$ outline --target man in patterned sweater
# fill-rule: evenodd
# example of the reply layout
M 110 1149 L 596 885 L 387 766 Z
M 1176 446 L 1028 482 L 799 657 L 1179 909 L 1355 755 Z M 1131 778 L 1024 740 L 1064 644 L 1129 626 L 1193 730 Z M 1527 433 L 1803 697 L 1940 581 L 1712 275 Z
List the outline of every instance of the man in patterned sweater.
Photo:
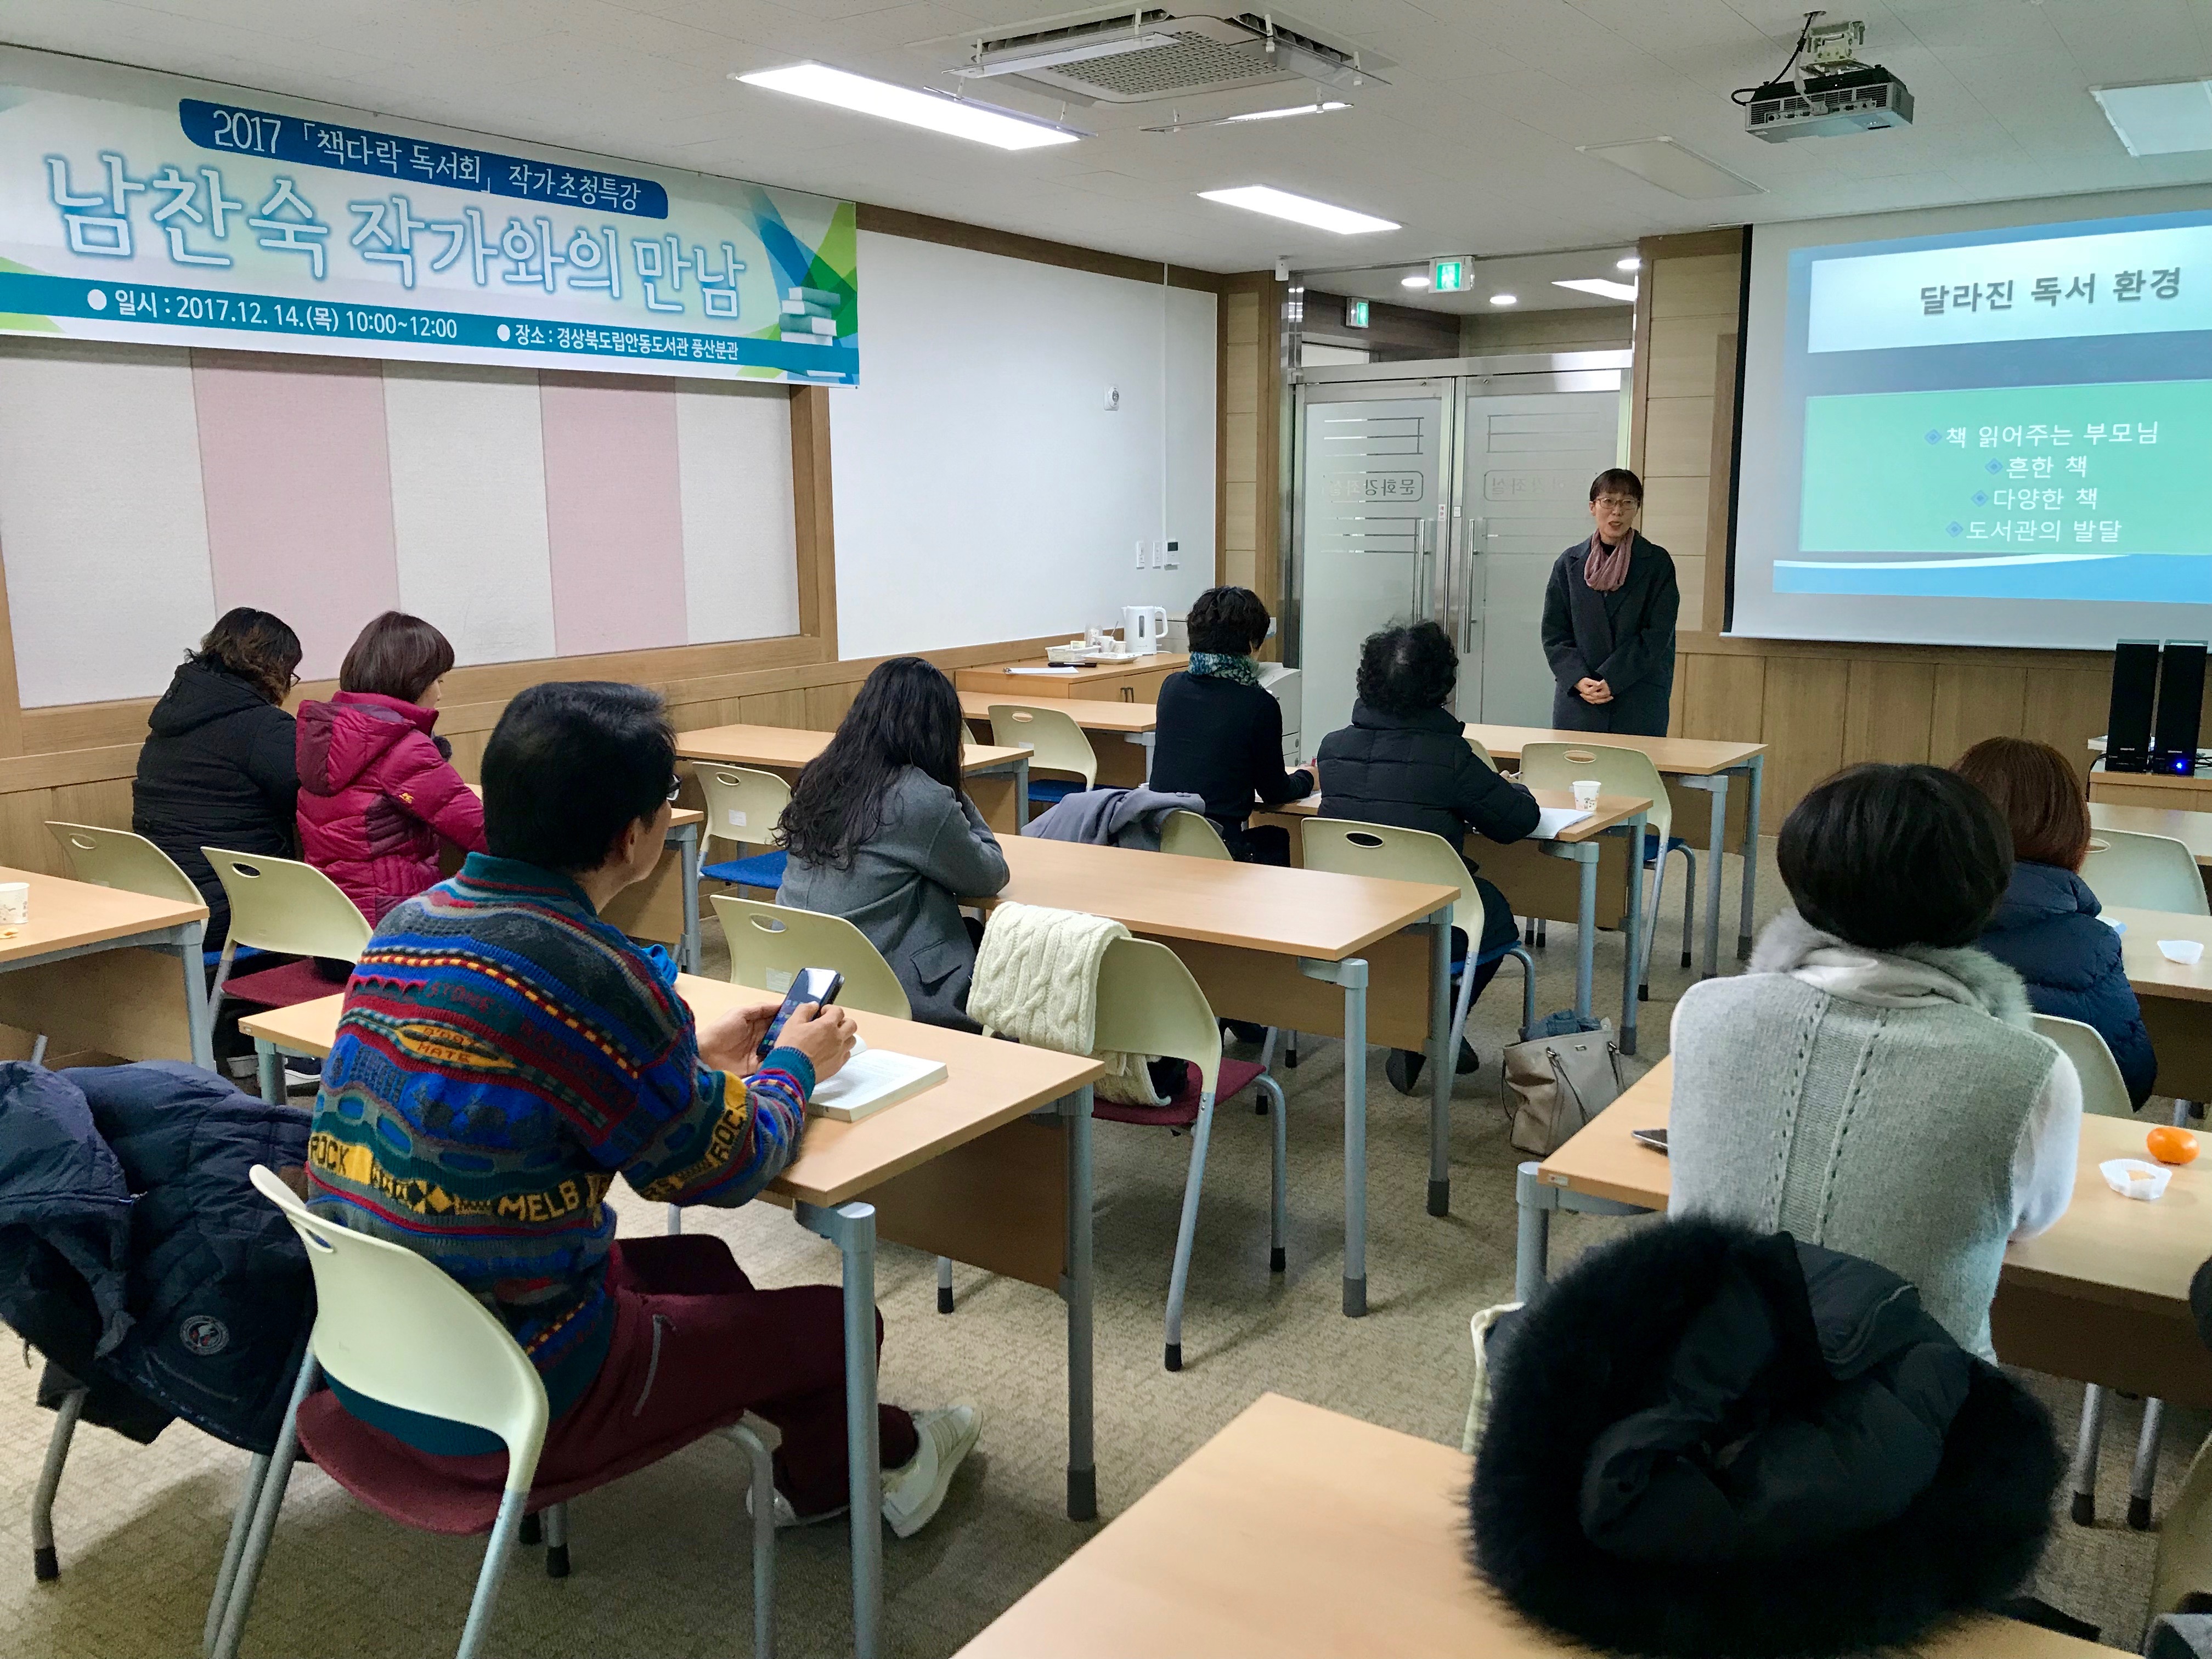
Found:
M 635 685 L 574 683 L 538 685 L 513 699 L 490 738 L 482 765 L 489 854 L 471 854 L 458 875 L 392 910 L 377 928 L 352 975 L 315 1113 L 309 1149 L 312 1208 L 328 1219 L 414 1249 L 437 1263 L 500 1316 L 541 1373 L 552 1418 L 534 1487 L 544 1503 L 653 1462 L 751 1409 L 779 1426 L 776 1510 L 784 1521 L 840 1514 L 848 1495 L 841 1292 L 834 1286 L 754 1290 L 720 1239 L 700 1234 L 617 1241 L 606 1195 L 617 1174 L 649 1202 L 732 1207 L 751 1200 L 796 1154 L 808 1095 L 850 1054 L 854 1026 L 840 1008 L 797 1010 L 765 1058 L 754 1057 L 777 1005 L 740 1009 L 700 1030 L 675 991 L 673 966 L 599 918 L 609 900 L 656 867 L 676 791 L 673 735 L 659 697 Z M 916 1416 L 883 1407 L 884 1514 L 902 1537 L 927 1522 L 977 1433 L 975 1409 L 963 1405 Z M 499 1442 L 477 1430 L 386 1407 L 335 1385 L 336 1402 L 392 1437 L 389 1452 L 495 1491 L 505 1469 Z

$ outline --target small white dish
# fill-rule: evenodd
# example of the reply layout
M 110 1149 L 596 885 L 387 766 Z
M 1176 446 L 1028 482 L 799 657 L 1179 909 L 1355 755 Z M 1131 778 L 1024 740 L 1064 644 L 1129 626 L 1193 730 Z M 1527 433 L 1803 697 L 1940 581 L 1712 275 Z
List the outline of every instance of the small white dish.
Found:
M 2172 1177 L 2172 1168 L 2140 1159 L 2118 1158 L 2100 1164 L 2100 1171 L 2113 1191 L 2124 1197 L 2146 1201 L 2154 1201 L 2162 1196 Z
M 2157 942 L 2160 952 L 2168 960 L 2180 965 L 2195 965 L 2202 960 L 2204 947 L 2202 941 L 2192 939 L 2161 939 Z
M 2126 923 L 2123 921 L 2113 918 L 2108 915 L 2102 915 L 2099 918 L 2117 934 L 2124 936 L 2126 931 Z

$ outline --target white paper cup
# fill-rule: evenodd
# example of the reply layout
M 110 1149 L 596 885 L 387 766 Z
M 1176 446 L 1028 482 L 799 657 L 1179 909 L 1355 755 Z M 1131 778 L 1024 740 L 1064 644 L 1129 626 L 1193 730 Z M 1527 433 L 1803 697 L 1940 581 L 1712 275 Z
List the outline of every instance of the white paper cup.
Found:
M 27 883 L 0 883 L 0 925 L 21 925 L 28 921 L 29 897 L 30 890 Z
M 1572 781 L 1571 787 L 1575 805 L 1578 809 L 1588 811 L 1595 808 L 1601 789 L 1601 781 L 1593 780 L 1577 780 Z
M 2172 1176 L 2171 1168 L 2137 1159 L 2119 1158 L 2100 1164 L 2100 1171 L 2112 1190 L 2128 1198 L 2153 1202 L 2163 1195 Z
M 2178 964 L 2194 965 L 2202 960 L 2204 946 L 2201 941 L 2191 939 L 2161 939 L 2157 942 L 2160 951 L 2166 959 Z M 3 902 L 7 888 L 0 885 L 0 902 Z

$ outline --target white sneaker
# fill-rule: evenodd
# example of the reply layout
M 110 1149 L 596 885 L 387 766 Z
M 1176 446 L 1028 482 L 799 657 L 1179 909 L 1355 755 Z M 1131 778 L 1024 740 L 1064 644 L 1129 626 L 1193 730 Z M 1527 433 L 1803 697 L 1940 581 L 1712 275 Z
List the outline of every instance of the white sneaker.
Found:
M 849 1511 L 849 1505 L 841 1505 L 822 1513 L 804 1517 L 799 1516 L 787 1498 L 778 1489 L 774 1493 L 773 1509 L 774 1524 L 777 1530 L 814 1524 L 845 1516 Z M 754 1514 L 752 1490 L 749 1487 L 745 1496 L 746 1513 L 750 1518 Z
M 963 1403 L 917 1413 L 915 1419 L 921 1446 L 915 1456 L 902 1468 L 884 1471 L 882 1514 L 898 1537 L 909 1538 L 927 1524 L 942 1504 L 956 1469 L 975 1444 L 980 1432 L 980 1411 L 975 1406 Z

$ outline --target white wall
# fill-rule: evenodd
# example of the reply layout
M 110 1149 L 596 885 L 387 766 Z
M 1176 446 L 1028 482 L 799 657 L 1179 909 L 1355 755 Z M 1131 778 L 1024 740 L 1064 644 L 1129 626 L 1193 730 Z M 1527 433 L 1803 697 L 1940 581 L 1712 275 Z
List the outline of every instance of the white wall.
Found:
M 1156 604 L 1178 612 L 1212 582 L 1215 553 L 1215 296 L 1162 287 L 864 231 L 859 234 L 862 382 L 830 393 L 840 655 L 863 658 L 1118 624 L 1123 605 Z M 1178 569 L 1136 568 L 1138 538 L 1179 540 Z M 1108 386 L 1119 387 L 1120 409 L 1105 409 Z

